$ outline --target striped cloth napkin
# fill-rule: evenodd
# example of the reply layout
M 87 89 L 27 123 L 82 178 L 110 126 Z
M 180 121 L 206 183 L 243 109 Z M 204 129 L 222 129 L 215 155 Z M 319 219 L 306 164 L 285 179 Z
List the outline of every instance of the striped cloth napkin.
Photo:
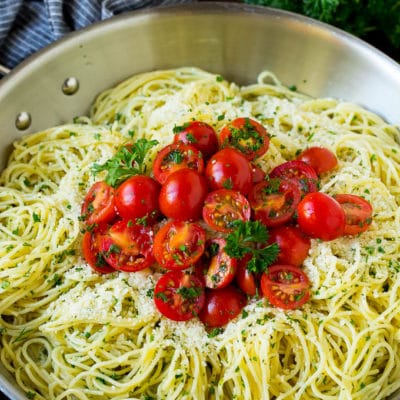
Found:
M 0 64 L 8 68 L 13 68 L 31 54 L 68 33 L 85 27 L 97 21 L 103 20 L 124 12 L 152 6 L 192 2 L 194 0 L 0 0 Z

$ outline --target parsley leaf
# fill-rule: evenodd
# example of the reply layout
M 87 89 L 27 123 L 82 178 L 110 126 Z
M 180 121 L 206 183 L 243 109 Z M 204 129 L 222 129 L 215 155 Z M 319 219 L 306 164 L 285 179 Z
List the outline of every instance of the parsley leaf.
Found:
M 107 171 L 107 175 L 105 179 L 106 183 L 114 187 L 118 186 L 120 184 L 125 180 L 134 175 L 143 174 L 146 172 L 146 166 L 144 163 L 145 158 L 149 150 L 153 147 L 158 144 L 158 140 L 148 140 L 144 138 L 140 138 L 136 143 L 131 146 L 122 146 L 117 153 L 103 164 L 94 163 L 92 167 L 92 172 L 96 174 L 102 171 Z
M 241 259 L 247 254 L 251 254 L 252 256 L 247 265 L 247 269 L 251 272 L 264 272 L 268 266 L 272 264 L 276 259 L 280 250 L 278 244 L 274 243 L 261 248 L 257 248 L 256 245 L 262 243 L 266 243 L 269 236 L 267 229 L 263 224 L 258 221 L 245 221 L 237 220 L 232 223 L 235 229 L 227 237 L 227 242 L 224 250 L 229 256 Z

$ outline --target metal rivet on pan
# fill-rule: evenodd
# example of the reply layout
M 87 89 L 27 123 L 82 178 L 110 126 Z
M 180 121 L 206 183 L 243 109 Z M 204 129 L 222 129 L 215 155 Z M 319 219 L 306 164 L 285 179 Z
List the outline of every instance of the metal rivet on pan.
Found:
M 16 115 L 15 125 L 18 130 L 24 130 L 30 127 L 31 123 L 31 116 L 28 112 L 24 111 L 21 112 Z
M 79 87 L 79 82 L 77 78 L 73 77 L 68 77 L 64 82 L 62 86 L 62 90 L 65 95 L 72 95 L 76 93 L 78 91 Z

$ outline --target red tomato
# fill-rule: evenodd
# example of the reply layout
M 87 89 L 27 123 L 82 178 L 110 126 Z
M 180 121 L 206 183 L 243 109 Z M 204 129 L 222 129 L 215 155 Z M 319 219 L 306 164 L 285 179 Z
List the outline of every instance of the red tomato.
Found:
M 232 286 L 227 286 L 223 288 L 215 290 L 207 290 L 206 295 L 205 304 L 199 315 L 200 320 L 208 327 L 220 327 L 226 325 L 231 320 L 235 318 L 241 311 L 246 304 L 246 296 L 239 290 Z
M 234 147 L 240 151 L 250 160 L 251 160 L 264 154 L 268 150 L 269 144 L 269 137 L 265 128 L 258 122 L 249 118 L 240 117 L 235 119 L 221 130 L 219 137 L 220 145 L 222 147 Z
M 252 168 L 250 163 L 244 155 L 235 149 L 229 148 L 225 148 L 214 154 L 208 162 L 206 166 L 206 177 L 211 188 L 215 190 L 224 188 L 239 191 L 244 194 L 247 194 L 250 190 L 252 186 Z
M 259 167 L 254 164 L 251 164 L 252 170 L 252 180 L 253 184 L 259 183 L 259 182 L 263 181 L 266 177 L 266 175 L 264 171 Z
M 203 253 L 205 248 L 205 242 L 206 238 L 205 231 L 197 224 L 173 220 L 163 225 L 156 235 L 154 241 L 154 254 L 155 258 L 159 264 L 168 269 L 185 269 L 197 262 Z
M 261 276 L 261 289 L 264 297 L 266 297 L 272 305 L 284 309 L 295 309 L 307 302 L 310 296 L 309 284 L 309 280 L 304 271 L 297 267 L 290 265 L 274 265 L 269 267 L 267 271 Z
M 195 220 L 201 217 L 203 203 L 208 191 L 207 183 L 205 177 L 201 175 L 197 172 L 189 169 L 183 169 L 175 172 L 170 175 L 162 187 L 159 196 L 159 204 L 161 212 L 167 217 L 180 220 Z
M 356 235 L 368 229 L 372 222 L 372 216 L 373 210 L 371 204 L 366 200 L 356 195 L 348 194 L 339 194 L 334 196 L 344 210 L 346 223 L 345 225 L 344 232 L 345 235 Z
M 193 275 L 182 271 L 169 271 L 160 278 L 157 283 L 154 290 L 154 301 L 157 308 L 163 315 L 172 320 L 177 321 L 186 321 L 197 315 L 204 306 L 205 299 L 204 288 L 200 280 Z
M 94 183 L 85 196 L 81 209 L 81 215 L 85 222 L 89 225 L 110 222 L 115 218 L 116 214 L 114 206 L 114 189 L 105 182 L 103 180 L 98 182 Z
M 251 212 L 250 205 L 247 199 L 239 192 L 226 189 L 219 189 L 208 194 L 204 202 L 203 213 L 203 218 L 210 227 L 220 232 L 229 232 L 233 230 L 232 223 L 237 220 L 248 221 L 250 218 Z
M 129 272 L 135 272 L 147 268 L 154 262 L 153 251 L 153 231 L 150 227 L 133 223 L 131 220 L 121 220 L 112 225 L 107 234 L 101 239 L 100 249 L 105 259 L 109 265 L 118 270 Z
M 173 143 L 163 148 L 157 155 L 153 164 L 153 173 L 155 178 L 159 183 L 163 184 L 169 175 L 177 170 L 189 168 L 195 170 L 201 174 L 204 170 L 204 162 L 202 154 L 198 149 L 191 145 L 180 143 Z
M 318 176 L 314 169 L 310 166 L 302 161 L 295 160 L 293 161 L 289 161 L 279 165 L 272 170 L 269 175 L 272 178 L 280 178 L 293 179 L 297 181 L 302 194 L 303 195 L 310 192 L 316 192 L 318 189 Z
M 206 266 L 206 274 L 204 275 L 205 281 L 205 286 L 212 289 L 219 289 L 225 287 L 233 281 L 236 272 L 237 264 L 237 260 L 225 253 L 224 248 L 226 244 L 226 240 L 222 238 L 214 238 L 207 242 L 205 257 L 202 258 Z
M 105 234 L 105 228 L 96 228 L 90 231 L 86 231 L 83 236 L 82 243 L 83 256 L 92 269 L 99 273 L 110 273 L 116 270 L 108 265 L 101 253 L 100 248 L 101 239 Z
M 297 160 L 304 162 L 312 167 L 318 175 L 323 173 L 328 172 L 337 167 L 338 161 L 335 154 L 327 148 L 321 147 L 309 147 L 302 152 L 297 158 Z
M 255 219 L 258 220 L 268 227 L 273 227 L 282 225 L 290 220 L 293 216 L 300 201 L 301 194 L 297 183 L 292 179 L 271 179 L 260 182 L 254 186 L 249 194 L 249 200 Z
M 251 256 L 247 254 L 240 260 L 239 260 L 235 278 L 237 284 L 242 291 L 248 295 L 255 296 L 258 292 L 258 286 L 256 276 L 253 272 L 250 272 L 247 268 L 247 264 Z
M 158 198 L 160 189 L 160 185 L 155 180 L 148 176 L 141 175 L 137 175 L 131 177 L 122 183 L 117 189 L 115 195 L 115 203 L 118 214 L 125 219 L 134 219 L 146 217 L 152 222 L 159 213 Z
M 205 158 L 211 157 L 218 149 L 218 141 L 217 136 L 215 130 L 211 126 L 206 123 L 198 121 L 193 121 L 174 128 L 174 134 L 175 132 L 174 141 L 176 143 L 181 142 L 192 145 L 202 152 Z
M 311 237 L 327 241 L 335 239 L 344 234 L 345 222 L 345 214 L 341 205 L 333 197 L 321 192 L 316 192 L 314 193 L 309 193 L 302 199 L 297 208 L 299 226 L 302 231 Z
M 300 267 L 308 255 L 310 247 L 310 239 L 298 228 L 294 226 L 283 226 L 272 229 L 270 232 L 268 243 L 277 243 L 280 249 L 277 260 L 275 262 L 278 264 L 288 264 Z

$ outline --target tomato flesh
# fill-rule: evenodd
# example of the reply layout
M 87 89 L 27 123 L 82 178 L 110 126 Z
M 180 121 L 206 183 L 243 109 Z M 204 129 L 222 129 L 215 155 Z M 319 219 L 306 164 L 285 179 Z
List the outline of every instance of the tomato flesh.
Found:
M 81 215 L 87 225 L 111 222 L 116 217 L 114 197 L 114 189 L 104 181 L 98 181 L 91 186 L 84 199 L 81 209 Z
M 225 325 L 230 321 L 239 315 L 241 311 L 246 304 L 246 297 L 243 292 L 230 285 L 220 289 L 206 291 L 205 305 L 199 315 L 200 320 L 208 327 L 212 328 L 217 327 L 221 327 Z
M 204 305 L 205 301 L 204 287 L 199 279 L 195 276 L 185 272 L 177 271 L 170 271 L 160 277 L 156 285 L 154 291 L 154 302 L 157 308 L 163 315 L 172 320 L 177 321 L 185 321 L 197 316 Z
M 269 137 L 265 127 L 258 122 L 252 119 L 244 117 L 240 117 L 235 119 L 221 130 L 219 138 L 221 148 L 222 147 L 234 147 L 245 155 L 247 159 L 251 160 L 264 154 L 269 149 Z
M 100 249 L 105 259 L 109 265 L 118 270 L 129 272 L 135 272 L 147 268 L 154 262 L 153 251 L 153 231 L 150 227 L 133 223 L 132 220 L 120 220 L 110 227 L 107 233 L 101 240 Z
M 293 309 L 298 308 L 308 301 L 310 294 L 309 286 L 310 286 L 308 278 L 304 271 L 297 267 L 290 265 L 273 265 L 261 276 L 261 289 L 264 297 L 266 297 L 272 305 L 284 309 Z
M 345 222 L 344 235 L 356 235 L 368 229 L 372 222 L 372 218 L 373 210 L 371 205 L 368 201 L 361 197 L 356 195 L 348 194 L 339 194 L 334 196 L 339 203 L 343 209 L 345 214 Z
M 154 254 L 155 258 L 159 264 L 168 269 L 185 269 L 196 263 L 202 255 L 204 251 L 206 238 L 205 231 L 197 224 L 173 220 L 162 226 L 155 236 L 154 243 Z
M 210 227 L 220 232 L 229 232 L 233 230 L 232 223 L 237 220 L 247 221 L 250 219 L 251 211 L 249 201 L 240 193 L 232 190 L 224 189 L 221 189 L 210 192 L 207 196 L 204 202 L 203 213 L 203 218 Z

